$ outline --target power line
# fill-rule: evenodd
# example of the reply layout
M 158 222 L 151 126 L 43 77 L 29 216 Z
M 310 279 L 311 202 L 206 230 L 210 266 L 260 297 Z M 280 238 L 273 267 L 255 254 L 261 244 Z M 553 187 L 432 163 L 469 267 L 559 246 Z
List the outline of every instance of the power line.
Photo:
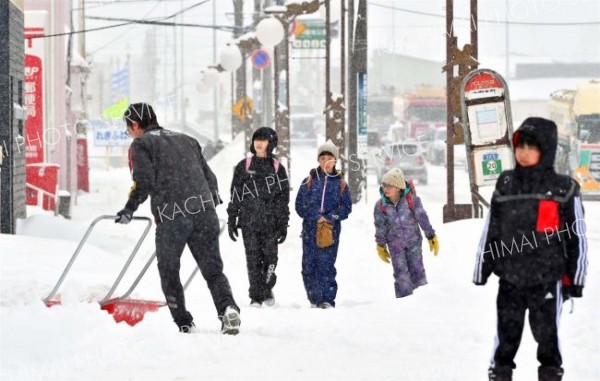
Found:
M 580 22 L 557 23 L 551 22 L 538 22 L 540 23 L 514 21 L 498 20 L 478 19 L 478 22 L 492 23 L 514 25 L 541 26 L 571 26 L 594 25 L 600 25 L 600 21 Z M 442 18 L 446 18 L 446 15 L 425 12 L 412 10 L 393 6 L 369 2 L 369 5 L 382 8 L 408 13 L 421 15 L 426 16 Z M 454 17 L 454 19 L 462 20 L 466 21 L 470 21 L 470 18 L 460 17 Z
M 134 25 L 133 25 L 125 31 L 115 38 L 99 48 L 98 48 L 93 51 L 88 53 L 88 54 L 92 55 L 109 46 L 110 46 L 116 41 L 120 39 L 126 35 L 134 29 L 137 25 L 138 24 Z M 157 2 L 153 8 L 141 18 L 145 18 L 149 16 L 160 4 L 160 2 Z
M 161 21 L 145 20 L 138 20 L 123 18 L 104 17 L 92 16 L 88 16 L 85 18 L 94 20 L 115 21 L 127 21 L 131 23 L 142 24 L 156 25 L 167 26 L 177 26 L 190 27 L 207 28 L 228 31 L 230 32 L 239 29 L 235 26 L 219 25 L 201 24 L 185 23 L 165 22 Z M 245 26 L 243 30 L 247 29 Z
M 104 7 L 109 5 L 135 3 L 153 1 L 157 2 L 159 6 L 161 2 L 176 1 L 181 1 L 179 0 L 111 0 L 109 1 L 86 1 L 87 4 L 95 4 L 95 5 L 83 7 L 75 8 L 71 9 L 74 11 L 78 11 L 84 9 L 88 10 L 93 9 Z
M 46 35 L 27 37 L 32 39 L 41 38 L 55 37 L 67 35 L 86 33 L 96 31 L 114 28 L 132 24 L 137 23 L 144 23 L 148 24 L 150 20 L 133 20 L 124 23 L 101 27 L 83 30 L 52 34 L 50 35 Z M 181 10 L 172 15 L 154 19 L 151 20 L 164 20 L 172 18 L 180 14 L 188 11 L 196 7 L 205 4 L 211 0 L 204 0 Z M 175 26 L 174 22 L 172 25 Z M 159 23 L 159 21 L 154 22 Z

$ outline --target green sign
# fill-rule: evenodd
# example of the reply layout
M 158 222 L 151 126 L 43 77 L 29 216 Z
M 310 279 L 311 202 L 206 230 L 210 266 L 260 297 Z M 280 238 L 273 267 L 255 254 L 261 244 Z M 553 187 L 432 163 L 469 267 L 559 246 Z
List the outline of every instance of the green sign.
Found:
M 316 20 L 298 20 L 296 27 L 298 34 L 293 42 L 292 47 L 298 49 L 326 49 L 326 26 L 324 20 L 314 19 Z M 336 38 L 338 34 L 338 22 L 331 24 L 331 38 Z
M 484 176 L 491 175 L 496 175 L 501 173 L 502 171 L 502 163 L 500 159 L 490 159 L 492 160 L 483 161 L 482 164 L 483 174 Z

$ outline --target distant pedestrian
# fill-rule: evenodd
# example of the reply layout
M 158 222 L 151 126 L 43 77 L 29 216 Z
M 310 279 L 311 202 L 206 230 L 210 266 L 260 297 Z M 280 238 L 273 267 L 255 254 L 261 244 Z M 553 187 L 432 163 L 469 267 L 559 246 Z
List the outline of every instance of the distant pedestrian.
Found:
M 128 135 L 134 139 L 129 149 L 129 160 L 133 181 L 128 200 L 124 208 L 117 213 L 116 223 L 128 224 L 139 205 L 150 196 L 153 213 L 157 224 L 155 241 L 158 266 L 162 289 L 174 321 L 181 332 L 188 333 L 196 331 L 192 315 L 186 310 L 185 297 L 179 274 L 181 254 L 187 244 L 208 286 L 225 334 L 238 334 L 240 324 L 239 309 L 234 301 L 228 280 L 223 272 L 223 265 L 219 249 L 219 222 L 215 210 L 216 204 L 220 203 L 217 180 L 203 156 L 201 147 L 196 140 L 186 135 L 167 130 L 159 126 L 153 108 L 145 103 L 135 103 L 128 107 L 124 116 Z
M 285 166 L 281 164 L 273 154 L 278 142 L 277 133 L 269 127 L 261 127 L 253 133 L 250 149 L 252 154 L 238 163 L 235 168 L 231 185 L 231 196 L 227 211 L 229 216 L 228 229 L 230 238 L 235 242 L 238 235 L 238 228 L 241 228 L 245 248 L 249 283 L 249 294 L 251 307 L 261 307 L 263 303 L 271 307 L 275 302 L 273 291 L 277 278 L 275 271 L 278 261 L 278 245 L 286 240 L 289 217 L 289 183 Z
M 392 262 L 394 278 L 395 294 L 398 299 L 412 294 L 414 289 L 427 284 L 427 280 L 422 257 L 422 241 L 421 228 L 428 240 L 430 250 L 437 256 L 439 249 L 439 243 L 420 198 L 416 194 L 412 181 L 406 181 L 402 170 L 394 167 L 382 176 L 380 187 L 380 199 L 376 202 L 374 210 L 375 234 L 378 255 L 383 261 L 388 263 Z
M 309 175 L 301 185 L 296 198 L 295 207 L 297 213 L 303 220 L 302 238 L 303 248 L 302 272 L 305 289 L 312 307 L 327 308 L 335 308 L 335 300 L 338 287 L 336 281 L 336 271 L 335 264 L 338 252 L 341 229 L 341 221 L 347 218 L 351 212 L 352 206 L 350 192 L 341 172 L 336 170 L 335 166 L 339 155 L 339 149 L 329 140 L 318 148 L 317 155 L 319 166 L 311 170 Z
M 537 376 L 540 381 L 560 381 L 563 375 L 562 358 L 559 344 L 558 329 L 564 297 L 581 297 L 587 270 L 587 244 L 585 233 L 584 212 L 578 185 L 571 177 L 557 174 L 553 168 L 557 146 L 557 128 L 554 122 L 542 118 L 532 117 L 525 120 L 513 136 L 516 164 L 515 169 L 504 171 L 497 180 L 489 214 L 486 221 L 477 253 L 477 260 L 473 280 L 476 285 L 484 285 L 493 271 L 500 279 L 497 300 L 497 331 L 489 372 L 489 379 L 495 381 L 511 381 L 515 365 L 514 359 L 520 344 L 524 326 L 526 310 L 529 310 L 529 321 L 534 338 L 538 344 L 537 358 L 540 363 Z

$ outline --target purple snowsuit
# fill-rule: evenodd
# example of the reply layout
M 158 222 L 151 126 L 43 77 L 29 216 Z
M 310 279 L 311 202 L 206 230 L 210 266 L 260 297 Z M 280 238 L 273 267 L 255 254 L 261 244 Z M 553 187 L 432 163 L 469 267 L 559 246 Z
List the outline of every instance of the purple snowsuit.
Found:
M 414 289 L 427 283 L 422 254 L 422 237 L 419 227 L 424 231 L 426 237 L 430 239 L 435 236 L 435 232 L 430 223 L 419 197 L 412 193 L 413 206 L 412 211 L 407 201 L 407 195 L 410 191 L 410 185 L 407 184 L 403 194 L 396 206 L 386 197 L 380 188 L 381 199 L 376 204 L 374 210 L 374 219 L 376 230 L 375 237 L 377 244 L 388 248 L 394 270 L 395 290 L 396 297 L 400 298 L 412 294 Z

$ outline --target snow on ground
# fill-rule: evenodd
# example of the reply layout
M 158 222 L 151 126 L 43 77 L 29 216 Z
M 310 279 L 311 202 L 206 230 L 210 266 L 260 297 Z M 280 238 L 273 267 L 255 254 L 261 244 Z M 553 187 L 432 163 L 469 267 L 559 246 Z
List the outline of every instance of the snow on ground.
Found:
M 233 243 L 224 233 L 220 249 L 235 297 L 242 310 L 241 334 L 234 337 L 221 335 L 210 296 L 202 278 L 194 279 L 187 293 L 188 306 L 201 333 L 193 335 L 179 335 L 167 309 L 147 314 L 143 321 L 134 327 L 117 323 L 95 303 L 107 292 L 142 230 L 142 224 L 117 226 L 110 221 L 100 221 L 60 290 L 63 305 L 47 309 L 41 301 L 53 287 L 89 223 L 99 215 L 115 214 L 124 204 L 130 181 L 127 169 L 91 171 L 91 193 L 80 195 L 71 222 L 30 209 L 30 218 L 20 222 L 18 236 L 0 235 L 0 380 L 334 380 L 484 380 L 494 338 L 496 278 L 492 277 L 486 287 L 475 287 L 471 282 L 476 247 L 483 220 L 467 220 L 442 225 L 442 208 L 445 203 L 445 168 L 431 166 L 429 186 L 416 185 L 441 242 L 441 254 L 434 258 L 423 245 L 429 284 L 408 298 L 394 299 L 392 267 L 380 261 L 374 249 L 372 207 L 376 199 L 375 178 L 370 174 L 368 202 L 355 205 L 350 218 L 344 222 L 337 265 L 339 290 L 336 310 L 310 309 L 301 280 L 300 220 L 293 212 L 287 240 L 280 248 L 275 308 L 250 309 L 247 294 L 248 283 L 242 242 Z M 566 381 L 594 381 L 600 379 L 597 355 L 599 348 L 598 308 L 600 267 L 594 257 L 600 246 L 600 227 L 594 223 L 600 214 L 600 203 L 586 203 L 590 262 L 585 298 L 576 301 L 574 314 L 563 313 L 561 332 Z M 236 140 L 209 163 L 218 176 L 222 194 L 227 194 L 234 164 L 243 157 L 241 140 Z M 516 381 L 536 380 L 535 344 L 527 327 L 517 358 Z M 293 147 L 292 200 L 308 169 L 316 163 L 315 147 Z M 141 298 L 162 300 L 155 264 L 132 295 Z M 154 249 L 152 230 L 116 294 L 123 291 Z M 458 203 L 469 201 L 467 177 L 463 169 L 456 169 Z M 182 278 L 187 277 L 194 267 L 187 249 L 182 258 Z M 135 214 L 150 216 L 149 201 Z M 225 206 L 219 206 L 218 214 L 225 218 Z

